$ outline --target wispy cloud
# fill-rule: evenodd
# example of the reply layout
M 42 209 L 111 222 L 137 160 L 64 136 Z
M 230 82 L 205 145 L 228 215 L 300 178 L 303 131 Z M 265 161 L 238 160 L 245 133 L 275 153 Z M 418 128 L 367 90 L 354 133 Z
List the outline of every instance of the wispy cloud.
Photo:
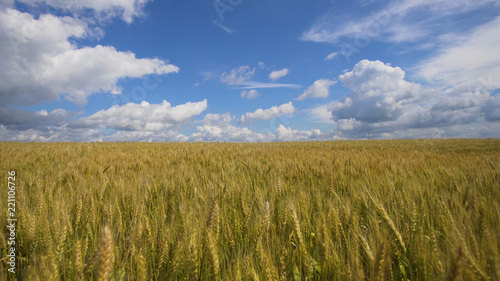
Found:
M 237 89 L 249 89 L 272 88 L 300 88 L 300 85 L 292 84 L 283 84 L 273 83 L 257 82 L 249 80 L 255 75 L 256 67 L 251 68 L 249 65 L 244 65 L 239 67 L 235 68 L 229 72 L 224 72 L 220 77 L 220 81 L 228 85 L 233 86 L 238 86 Z M 279 73 L 279 75 L 284 75 L 284 73 Z M 286 69 L 286 73 L 288 73 L 288 69 Z
M 269 83 L 261 82 L 249 81 L 244 81 L 239 88 L 240 89 L 251 89 L 256 88 L 254 89 L 261 88 L 294 88 L 298 89 L 301 88 L 301 85 L 295 84 L 289 84 Z
M 325 59 L 326 60 L 330 60 L 342 54 L 342 52 L 333 52 L 328 55 L 327 56 Z
M 231 34 L 237 31 L 219 22 L 214 20 L 213 22 L 214 24 L 215 25 L 223 30 L 229 34 Z
M 458 15 L 465 14 L 478 9 L 485 8 L 498 2 L 494 0 L 462 1 L 444 0 L 423 0 L 419 1 L 413 0 L 390 1 L 383 9 L 378 10 L 374 10 L 367 16 L 361 17 L 353 15 L 350 16 L 351 20 L 342 21 L 338 16 L 334 16 L 336 11 L 330 10 L 316 20 L 316 22 L 306 31 L 302 35 L 301 40 L 317 42 L 340 43 L 343 39 L 354 38 L 364 42 L 374 39 L 379 39 L 391 42 L 399 43 L 404 42 L 413 42 L 425 38 L 430 34 L 438 34 L 457 27 L 449 24 L 443 25 L 443 19 L 450 21 L 458 21 L 454 17 Z M 462 29 L 464 25 L 460 25 Z
M 491 89 L 496 89 L 500 88 L 500 53 L 498 49 L 500 45 L 500 17 L 497 18 L 483 25 L 476 28 L 467 34 L 460 36 L 454 36 L 455 40 L 451 43 L 439 49 L 436 55 L 420 63 L 416 68 L 417 74 L 430 82 L 437 83 L 449 87 L 477 87 L 479 86 Z
M 221 82 L 234 86 L 241 85 L 247 81 L 252 78 L 255 72 L 255 67 L 253 68 L 247 65 L 244 65 L 239 67 L 232 69 L 229 73 L 225 72 L 221 74 L 220 79 Z

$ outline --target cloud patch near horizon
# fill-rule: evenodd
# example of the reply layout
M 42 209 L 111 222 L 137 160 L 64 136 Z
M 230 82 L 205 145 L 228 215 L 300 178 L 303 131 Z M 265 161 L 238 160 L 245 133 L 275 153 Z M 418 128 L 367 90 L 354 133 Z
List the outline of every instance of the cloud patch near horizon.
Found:
M 295 112 L 295 108 L 292 103 L 293 102 L 289 102 L 278 106 L 274 106 L 268 109 L 258 109 L 253 112 L 249 112 L 242 116 L 239 120 L 239 124 L 246 124 L 250 123 L 255 120 L 270 120 L 279 116 L 292 114 Z
M 144 101 L 139 104 L 129 103 L 121 106 L 116 105 L 106 110 L 102 110 L 90 116 L 81 118 L 75 122 L 70 124 L 71 127 L 78 128 L 105 128 L 124 131 L 164 131 L 173 129 L 183 124 L 192 118 L 200 114 L 207 109 L 207 100 L 199 102 L 190 102 L 172 107 L 171 104 L 164 100 L 161 104 L 150 104 Z
M 499 95 L 492 95 L 488 90 L 464 91 L 460 89 L 445 93 L 435 88 L 427 88 L 417 83 L 405 81 L 405 73 L 401 68 L 388 65 L 380 61 L 372 61 L 364 60 L 356 64 L 351 71 L 339 76 L 343 86 L 351 90 L 348 94 L 328 104 L 326 109 L 331 113 L 332 119 L 340 136 L 348 138 L 371 138 L 386 137 L 397 132 L 399 136 L 405 131 L 414 131 L 436 129 L 443 131 L 441 135 L 446 136 L 446 131 L 451 128 L 457 129 L 474 124 L 479 124 L 484 127 L 488 122 L 494 122 L 500 119 L 500 111 L 495 108 L 500 100 Z M 319 120 L 324 120 L 324 107 L 318 107 L 309 110 L 309 114 Z

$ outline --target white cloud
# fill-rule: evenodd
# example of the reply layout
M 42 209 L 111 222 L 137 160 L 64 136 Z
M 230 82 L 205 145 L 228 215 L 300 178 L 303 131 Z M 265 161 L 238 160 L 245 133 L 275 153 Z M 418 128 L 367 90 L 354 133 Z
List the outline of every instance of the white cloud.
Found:
M 72 124 L 72 127 L 79 128 L 105 128 L 129 131 L 162 131 L 173 128 L 182 124 L 197 115 L 201 114 L 207 107 L 207 100 L 199 102 L 190 102 L 173 107 L 166 100 L 159 104 L 150 104 L 144 101 L 140 104 L 130 103 L 120 106 L 116 105 L 106 110 L 102 110 L 90 116 L 82 118 Z
M 190 141 L 197 141 L 220 142 L 224 141 L 235 142 L 266 142 L 274 140 L 274 135 L 270 134 L 263 134 L 252 131 L 245 127 L 242 128 L 230 125 L 224 126 L 219 126 L 205 125 L 203 126 L 198 126 L 197 128 L 198 132 L 194 133 L 189 137 Z
M 215 126 L 226 125 L 230 125 L 234 120 L 234 116 L 233 116 L 229 113 L 221 114 L 217 114 L 209 113 L 205 115 L 204 119 L 200 121 L 195 121 L 204 125 Z
M 484 90 L 471 92 L 458 89 L 445 94 L 436 89 L 427 89 L 416 83 L 405 81 L 405 72 L 398 67 L 393 67 L 378 61 L 371 61 L 363 60 L 354 66 L 353 70 L 339 76 L 339 80 L 352 92 L 328 105 L 326 110 L 330 111 L 340 136 L 350 138 L 375 138 L 402 137 L 407 130 L 407 137 L 417 136 L 417 132 L 438 132 L 430 129 L 439 129 L 443 137 L 460 136 L 459 130 L 463 130 L 461 136 L 490 136 L 486 130 L 471 130 L 470 126 L 481 128 L 491 127 L 487 122 L 499 121 L 499 112 L 495 112 L 495 103 L 499 101 L 497 96 L 491 96 L 489 92 Z
M 18 1 L 29 5 L 36 6 L 43 4 L 56 8 L 72 12 L 85 12 L 85 10 L 93 10 L 96 14 L 96 16 L 112 17 L 117 16 L 121 16 L 124 21 L 131 23 L 135 17 L 140 16 L 145 5 L 150 0 L 63 0 L 65 1 L 57 0 L 18 0 Z
M 341 54 L 343 53 L 341 52 L 333 52 L 329 54 L 325 59 L 326 60 L 330 60 L 336 57 Z
M 290 84 L 266 83 L 252 81 L 250 80 L 255 73 L 256 67 L 252 68 L 248 65 L 244 65 L 230 71 L 229 73 L 225 72 L 220 76 L 220 81 L 228 85 L 233 86 L 238 86 L 239 89 L 248 89 L 271 88 L 300 88 L 300 85 Z M 259 67 L 261 67 L 261 64 L 259 61 Z M 264 66 L 263 62 L 262 66 Z
M 240 89 L 250 89 L 255 88 L 259 89 L 264 88 L 299 88 L 302 86 L 295 84 L 289 84 L 271 83 L 267 83 L 250 81 L 246 81 L 245 80 L 239 88 Z
M 289 74 L 289 70 L 288 68 L 284 68 L 284 69 L 276 71 L 271 72 L 269 75 L 270 80 L 275 81 Z
M 30 105 L 59 99 L 61 94 L 71 101 L 81 104 L 85 103 L 88 96 L 97 92 L 107 92 L 120 93 L 117 83 L 120 79 L 128 77 L 137 78 L 149 74 L 162 74 L 178 72 L 179 68 L 159 59 L 139 59 L 131 52 L 121 52 L 110 46 L 101 46 L 78 48 L 70 41 L 74 38 L 83 38 L 91 32 L 85 24 L 75 19 L 68 17 L 58 17 L 51 15 L 42 15 L 36 20 L 32 15 L 8 8 L 0 11 L 0 69 L 4 69 L 0 74 L 0 103 L 4 105 Z
M 298 97 L 297 100 L 303 100 L 309 98 L 325 98 L 329 96 L 329 88 L 337 83 L 338 82 L 326 79 L 322 79 L 315 81 L 312 85 L 305 90 L 303 94 Z
M 467 34 L 455 39 L 452 44 L 445 47 L 439 50 L 438 54 L 419 64 L 417 68 L 418 74 L 431 82 L 439 83 L 448 87 L 485 87 L 491 89 L 496 89 L 500 88 L 500 52 L 497 50 L 500 45 L 500 36 L 498 36 L 500 28 L 500 17 L 497 18 L 475 29 Z
M 353 91 L 348 95 L 329 105 L 329 109 L 333 112 L 333 120 L 340 122 L 340 129 L 350 130 L 355 127 L 362 127 L 368 124 L 378 124 L 391 121 L 398 120 L 406 113 L 410 112 L 409 107 L 418 107 L 418 103 L 430 97 L 433 93 L 425 90 L 418 84 L 404 81 L 405 73 L 401 68 L 388 66 L 379 61 L 373 61 L 363 60 L 354 66 L 352 71 L 339 76 L 339 80 L 344 83 L 342 84 Z
M 243 83 L 252 78 L 255 72 L 255 68 L 251 68 L 247 65 L 244 65 L 239 67 L 232 70 L 228 73 L 224 72 L 220 77 L 221 82 L 225 83 L 232 86 L 239 85 L 243 84 Z
M 43 130 L 39 129 L 30 129 L 22 131 L 8 129 L 4 126 L 0 124 L 0 141 L 25 141 L 48 142 L 103 142 L 101 141 L 114 142 L 130 141 L 139 142 L 158 142 L 169 141 L 176 142 L 183 141 L 181 142 L 189 141 L 188 137 L 175 131 L 156 132 L 148 131 L 118 131 L 108 135 L 103 129 L 79 128 L 74 128 L 63 126 L 51 127 Z
M 264 109 L 258 109 L 254 112 L 250 112 L 242 115 L 239 121 L 240 124 L 244 124 L 252 122 L 254 120 L 269 120 L 277 117 L 282 115 L 291 114 L 295 113 L 295 108 L 291 102 L 278 106 L 274 106 L 268 109 L 262 110 Z
M 258 91 L 254 89 L 250 89 L 252 90 L 246 90 L 242 91 L 241 96 L 242 98 L 251 99 L 256 99 L 259 95 Z
M 335 123 L 332 118 L 331 112 L 333 112 L 329 109 L 329 105 L 323 105 L 315 107 L 306 110 L 308 116 L 307 119 L 308 120 L 313 123 L 334 124 L 336 124 Z
M 166 141 L 171 142 L 185 142 L 189 140 L 189 137 L 174 131 L 155 132 L 151 131 L 118 131 L 110 135 L 103 135 L 98 138 L 99 141 L 114 142 L 130 141 L 139 142 L 162 142 Z
M 390 1 L 382 10 L 374 11 L 364 18 L 354 15 L 342 17 L 337 16 L 338 10 L 330 10 L 320 17 L 316 21 L 309 29 L 302 34 L 302 41 L 325 42 L 339 44 L 345 39 L 354 39 L 353 44 L 360 49 L 372 39 L 380 39 L 392 42 L 413 42 L 422 39 L 426 39 L 431 34 L 439 33 L 460 25 L 448 24 L 442 24 L 462 19 L 455 16 L 465 14 L 480 9 L 488 9 L 489 5 L 495 5 L 496 0 L 461 1 L 447 0 L 403 0 L 399 1 Z
M 189 138 L 190 141 L 199 141 L 220 142 L 224 141 L 239 142 L 264 142 L 271 141 L 276 137 L 272 134 L 264 134 L 255 132 L 245 127 L 238 127 L 231 125 L 234 117 L 228 113 L 224 114 L 207 114 L 203 120 L 198 123 L 204 124 L 197 127 L 197 132 L 192 134 Z
M 288 127 L 288 128 L 280 124 L 276 131 L 277 133 L 277 139 L 280 141 L 306 141 L 324 139 L 324 135 L 322 134 L 320 130 L 316 129 L 308 130 L 294 130 Z

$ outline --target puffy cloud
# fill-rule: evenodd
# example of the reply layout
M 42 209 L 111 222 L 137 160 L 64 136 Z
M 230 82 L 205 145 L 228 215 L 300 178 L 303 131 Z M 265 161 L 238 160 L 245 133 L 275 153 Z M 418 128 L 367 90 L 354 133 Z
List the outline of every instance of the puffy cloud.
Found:
M 331 112 L 333 120 L 336 124 L 336 129 L 342 137 L 353 138 L 386 138 L 403 136 L 405 131 L 409 132 L 407 137 L 418 136 L 417 132 L 438 132 L 430 129 L 439 129 L 439 136 L 459 136 L 458 129 L 473 131 L 475 135 L 480 136 L 488 135 L 487 130 L 470 130 L 470 124 L 476 124 L 478 128 L 488 126 L 483 120 L 495 121 L 499 114 L 495 110 L 495 102 L 498 102 L 497 96 L 492 97 L 488 91 L 458 91 L 443 93 L 435 89 L 427 89 L 418 84 L 406 81 L 404 71 L 398 67 L 393 67 L 378 61 L 371 61 L 363 60 L 354 66 L 353 70 L 339 76 L 339 80 L 352 91 L 338 100 L 327 105 L 327 110 Z M 463 131 L 462 136 L 468 135 L 468 131 Z
M 204 125 L 215 126 L 226 125 L 230 125 L 234 120 L 234 115 L 233 117 L 230 113 L 220 114 L 215 114 L 209 113 L 205 115 L 204 119 L 200 121 L 195 121 Z
M 17 0 L 20 2 L 33 6 L 37 6 L 43 4 L 59 9 L 65 10 L 71 12 L 85 12 L 85 10 L 93 10 L 97 16 L 103 16 L 108 17 L 121 16 L 124 21 L 131 23 L 135 17 L 140 16 L 145 5 L 150 0 L 66 0 L 62 1 L 60 0 Z
M 237 127 L 230 124 L 234 121 L 234 117 L 228 113 L 225 114 L 207 114 L 204 119 L 200 121 L 203 125 L 197 127 L 197 132 L 192 134 L 189 138 L 190 141 L 199 141 L 220 142 L 224 141 L 239 142 L 262 142 L 271 141 L 275 138 L 273 134 L 263 134 L 255 132 L 245 127 Z
M 69 127 L 64 125 L 55 127 L 52 126 L 46 129 L 30 129 L 21 131 L 8 129 L 4 126 L 0 124 L 0 141 L 25 141 L 48 142 L 100 142 L 104 141 L 111 142 L 134 141 L 139 142 L 162 142 L 166 141 L 179 142 L 189 141 L 188 137 L 174 130 L 161 132 L 143 131 L 117 131 L 111 134 L 99 128 L 95 129 L 89 128 L 77 128 Z
M 284 69 L 276 71 L 271 72 L 269 75 L 270 80 L 275 81 L 289 74 L 289 70 L 288 68 L 284 68 Z
M 105 133 L 99 129 L 73 129 L 69 128 L 65 125 L 57 126 L 52 126 L 45 128 L 41 128 L 22 130 L 23 131 L 9 129 L 5 126 L 0 124 L 0 141 L 25 141 L 48 142 L 61 142 L 70 141 L 74 142 L 85 141 L 100 141 Z
M 291 114 L 295 113 L 295 108 L 291 102 L 278 106 L 274 106 L 268 109 L 258 109 L 254 112 L 250 112 L 242 115 L 239 121 L 240 124 L 244 124 L 252 122 L 254 120 L 269 120 L 277 117 L 282 115 Z
M 197 141 L 220 142 L 226 141 L 233 142 L 266 142 L 274 140 L 274 135 L 270 134 L 263 134 L 255 132 L 245 127 L 238 127 L 230 125 L 224 126 L 219 126 L 205 125 L 203 126 L 198 126 L 197 128 L 198 132 L 194 133 L 189 137 L 190 141 Z
M 431 82 L 442 84 L 449 87 L 457 87 L 462 86 L 471 88 L 478 87 L 485 87 L 491 89 L 496 89 L 500 88 L 500 52 L 498 52 L 498 46 L 500 46 L 500 38 L 497 33 L 500 29 L 500 17 L 497 18 L 483 25 L 478 27 L 467 34 L 454 39 L 452 44 L 447 45 L 439 50 L 438 54 L 424 61 L 418 65 L 417 70 L 420 76 Z
M 280 141 L 306 141 L 324 139 L 324 135 L 322 134 L 320 130 L 316 129 L 308 130 L 294 130 L 288 127 L 288 128 L 280 124 L 276 131 L 277 133 L 277 139 Z
M 224 72 L 220 77 L 220 81 L 229 85 L 235 86 L 236 85 L 240 85 L 246 81 L 252 78 L 255 72 L 255 68 L 251 68 L 247 65 L 243 65 L 230 71 L 229 73 Z
M 3 70 L 0 74 L 0 103 L 4 105 L 28 105 L 57 100 L 62 93 L 68 100 L 81 104 L 85 103 L 88 96 L 97 92 L 106 92 L 119 93 L 118 80 L 126 77 L 137 78 L 149 74 L 162 74 L 178 72 L 179 68 L 159 59 L 139 59 L 131 52 L 121 52 L 110 46 L 102 46 L 78 48 L 70 41 L 75 38 L 84 38 L 90 31 L 87 25 L 73 18 L 67 17 L 58 17 L 46 14 L 36 19 L 30 14 L 8 8 L 0 11 L 0 66 Z
M 114 142 L 130 141 L 139 142 L 162 142 L 166 141 L 171 142 L 185 142 L 189 140 L 188 137 L 175 131 L 156 132 L 148 131 L 118 131 L 113 134 L 100 136 L 98 139 L 99 141 Z
M 298 97 L 297 100 L 303 100 L 309 98 L 325 98 L 329 96 L 329 88 L 337 83 L 338 82 L 326 79 L 322 79 L 315 81 L 312 85 L 305 90 L 303 94 Z
M 256 99 L 259 95 L 258 91 L 254 89 L 250 89 L 252 90 L 246 90 L 242 91 L 241 96 L 242 98 L 251 99 Z
M 258 142 L 281 141 L 302 141 L 321 140 L 334 139 L 331 134 L 323 134 L 319 129 L 305 130 L 295 130 L 289 127 L 286 127 L 280 124 L 274 133 L 269 130 L 263 130 L 260 132 L 256 132 L 244 127 L 237 127 L 230 124 L 235 119 L 228 113 L 224 114 L 207 114 L 203 121 L 198 121 L 204 125 L 197 127 L 198 132 L 192 134 L 189 138 L 190 141 L 213 141 L 220 142 L 224 141 L 237 142 Z
M 199 102 L 190 102 L 173 107 L 166 100 L 159 104 L 150 104 L 146 101 L 139 104 L 129 103 L 122 106 L 115 105 L 107 110 L 102 110 L 90 116 L 82 118 L 71 124 L 72 127 L 79 128 L 94 128 L 98 127 L 129 131 L 162 131 L 167 129 L 171 129 L 202 113 L 207 107 L 207 100 Z
M 364 60 L 355 65 L 352 71 L 339 76 L 339 80 L 343 82 L 344 86 L 352 90 L 348 96 L 340 101 L 331 105 L 334 115 L 334 119 L 345 119 L 354 118 L 359 121 L 373 123 L 398 119 L 404 112 L 405 106 L 422 100 L 430 94 L 422 90 L 420 85 L 413 83 L 404 80 L 405 72 L 398 67 L 391 67 L 379 61 L 372 61 Z
M 307 120 L 308 120 L 313 123 L 334 124 L 336 123 L 333 121 L 331 113 L 332 111 L 329 107 L 329 105 L 320 105 L 322 106 L 317 106 L 306 110 L 308 117 L 307 115 Z

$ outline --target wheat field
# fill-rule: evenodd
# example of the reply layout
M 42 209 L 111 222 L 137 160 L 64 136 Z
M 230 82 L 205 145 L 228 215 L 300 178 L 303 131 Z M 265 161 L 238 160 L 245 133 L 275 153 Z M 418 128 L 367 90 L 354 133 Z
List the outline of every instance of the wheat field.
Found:
M 17 271 L 13 274 L 7 271 L 8 229 L 2 226 L 0 280 L 148 280 L 500 280 L 500 139 L 477 140 L 432 140 L 354 141 L 296 143 L 0 143 L 0 170 L 3 188 L 0 193 L 0 222 L 7 225 L 7 179 L 9 170 L 16 171 Z

